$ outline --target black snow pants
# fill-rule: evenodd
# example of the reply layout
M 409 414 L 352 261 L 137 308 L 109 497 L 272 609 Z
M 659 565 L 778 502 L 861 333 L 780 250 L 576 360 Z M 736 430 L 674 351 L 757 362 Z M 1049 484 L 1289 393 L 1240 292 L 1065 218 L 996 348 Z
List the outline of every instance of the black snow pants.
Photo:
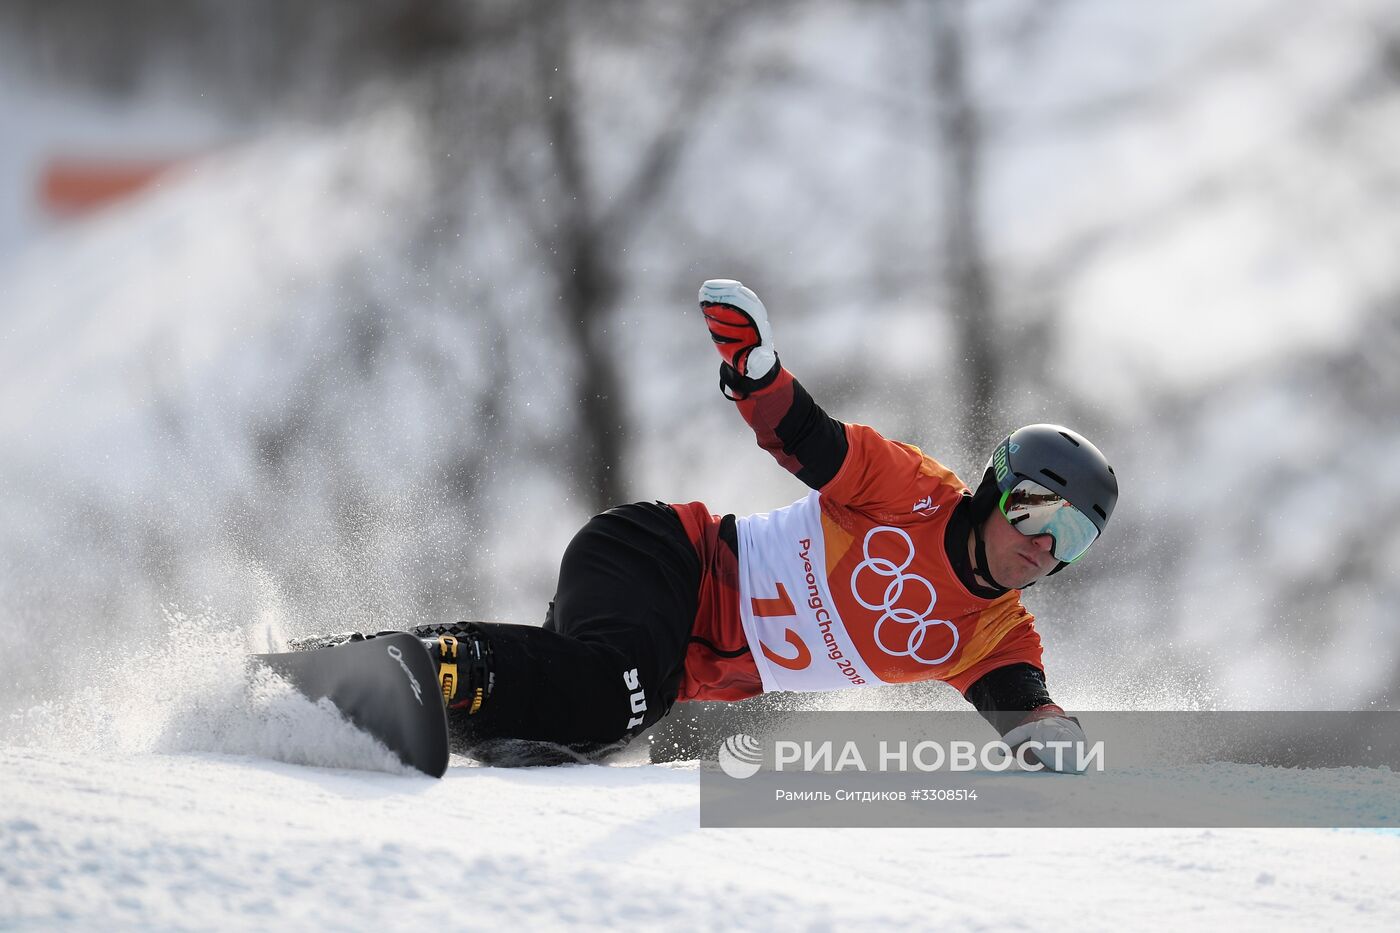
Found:
M 492 650 L 493 687 L 479 712 L 449 711 L 454 749 L 497 764 L 538 764 L 595 758 L 618 748 L 659 720 L 673 705 L 682 680 L 687 647 L 696 612 L 702 573 L 699 558 L 674 510 L 661 503 L 634 503 L 613 508 L 590 519 L 571 541 L 563 554 L 556 593 L 543 626 L 476 623 Z

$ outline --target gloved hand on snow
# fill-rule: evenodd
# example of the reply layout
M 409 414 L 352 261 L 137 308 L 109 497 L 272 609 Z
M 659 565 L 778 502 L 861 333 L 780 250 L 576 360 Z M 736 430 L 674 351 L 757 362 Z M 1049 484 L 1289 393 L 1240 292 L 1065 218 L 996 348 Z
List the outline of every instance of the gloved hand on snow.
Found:
M 1052 706 L 1033 712 L 1031 718 L 1004 734 L 1003 739 L 1015 755 L 1026 743 L 1035 743 L 1025 750 L 1024 757 L 1027 762 L 1038 762 L 1047 770 L 1071 773 L 1082 773 L 1083 767 L 1080 761 L 1080 750 L 1087 745 L 1087 739 L 1077 720 L 1067 716 L 1057 707 Z
M 740 398 L 768 384 L 780 369 L 765 308 L 755 293 L 734 279 L 710 279 L 703 284 L 699 293 L 699 302 L 713 341 L 724 360 L 721 366 L 721 383 L 726 395 L 732 398 Z

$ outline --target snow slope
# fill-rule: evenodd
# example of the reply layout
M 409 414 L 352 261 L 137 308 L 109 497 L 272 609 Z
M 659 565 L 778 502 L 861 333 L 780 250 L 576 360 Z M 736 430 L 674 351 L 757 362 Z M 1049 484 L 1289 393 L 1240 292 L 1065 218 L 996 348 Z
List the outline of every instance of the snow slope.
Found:
M 346 929 L 407 928 L 421 924 L 478 929 L 515 924 L 531 929 L 574 927 L 776 928 L 1109 929 L 1184 921 L 1210 928 L 1393 929 L 1400 918 L 1400 893 L 1394 885 L 1400 836 L 1341 830 L 703 830 L 698 827 L 698 773 L 693 766 L 585 766 L 507 771 L 458 763 L 444 779 L 309 767 L 224 755 L 106 754 L 94 758 L 70 751 L 13 747 L 0 752 L 0 927 Z
M 530 929 L 605 926 L 749 929 L 928 927 L 942 929 L 1107 929 L 1186 916 L 1209 927 L 1390 929 L 1400 920 L 1400 894 L 1393 882 L 1400 855 L 1400 833 L 1341 830 L 700 829 L 698 765 L 651 765 L 633 748 L 612 764 L 505 770 L 457 758 L 441 782 L 407 771 L 382 747 L 345 723 L 328 703 L 313 704 L 266 670 L 246 676 L 244 655 L 283 642 L 276 620 L 232 631 L 217 618 L 171 612 L 163 645 L 148 652 L 117 646 L 85 689 L 11 709 L 0 722 L 0 928 L 281 929 L 374 929 L 429 924 L 476 929 L 515 923 Z M 1108 805 L 1153 790 L 1153 775 L 1094 775 Z M 1222 765 L 1224 779 L 1269 791 L 1270 769 Z

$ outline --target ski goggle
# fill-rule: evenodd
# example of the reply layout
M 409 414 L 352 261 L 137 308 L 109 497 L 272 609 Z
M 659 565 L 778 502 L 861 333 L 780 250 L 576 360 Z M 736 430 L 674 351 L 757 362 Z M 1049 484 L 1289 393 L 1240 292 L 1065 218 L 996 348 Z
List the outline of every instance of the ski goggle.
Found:
M 1054 538 L 1051 552 L 1054 557 L 1065 563 L 1070 563 L 1080 558 L 1098 537 L 1098 529 L 1088 517 L 1060 495 L 1031 480 L 1023 479 L 1012 488 L 1003 492 L 999 504 L 1000 510 L 1014 528 L 1026 536 L 1049 534 Z

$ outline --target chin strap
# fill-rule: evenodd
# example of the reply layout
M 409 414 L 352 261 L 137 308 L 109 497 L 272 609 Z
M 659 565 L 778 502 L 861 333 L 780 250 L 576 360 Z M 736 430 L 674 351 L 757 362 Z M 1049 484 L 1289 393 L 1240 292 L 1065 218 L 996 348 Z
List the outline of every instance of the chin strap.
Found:
M 988 582 L 993 588 L 1006 593 L 1009 589 L 1001 585 L 993 576 L 988 565 L 985 541 L 982 534 L 982 523 L 975 517 L 972 525 L 975 542 L 975 558 L 973 568 L 974 572 Z

